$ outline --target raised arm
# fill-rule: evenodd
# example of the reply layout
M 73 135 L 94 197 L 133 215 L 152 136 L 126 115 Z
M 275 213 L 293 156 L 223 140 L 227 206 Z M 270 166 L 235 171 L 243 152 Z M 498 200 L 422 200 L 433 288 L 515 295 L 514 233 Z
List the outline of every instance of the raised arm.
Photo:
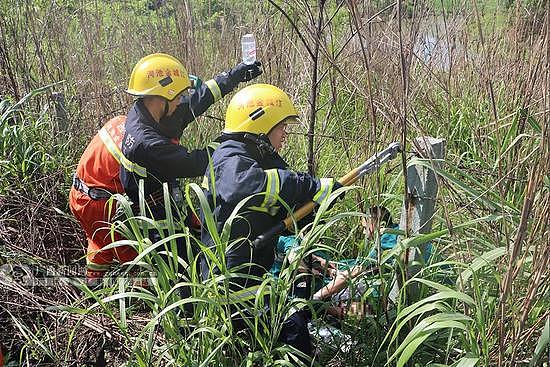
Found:
M 250 65 L 242 63 L 239 64 L 227 72 L 223 72 L 219 74 L 212 79 L 208 80 L 197 87 L 194 92 L 189 95 L 183 97 L 182 102 L 170 118 L 176 121 L 182 122 L 186 125 L 193 121 L 199 116 L 203 114 L 210 106 L 218 101 L 237 87 L 239 83 L 249 81 L 262 74 L 261 63 L 257 62 Z

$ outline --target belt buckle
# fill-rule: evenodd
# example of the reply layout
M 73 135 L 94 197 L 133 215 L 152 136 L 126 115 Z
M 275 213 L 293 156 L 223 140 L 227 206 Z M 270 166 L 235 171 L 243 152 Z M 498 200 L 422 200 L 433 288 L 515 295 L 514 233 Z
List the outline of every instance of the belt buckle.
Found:
M 92 188 L 88 188 L 88 190 L 87 194 L 91 199 L 96 200 L 104 199 L 108 199 L 110 196 L 106 190 L 100 188 L 90 187 Z
M 95 188 L 89 188 L 87 194 L 91 199 L 96 200 L 100 199 L 101 198 L 97 189 Z

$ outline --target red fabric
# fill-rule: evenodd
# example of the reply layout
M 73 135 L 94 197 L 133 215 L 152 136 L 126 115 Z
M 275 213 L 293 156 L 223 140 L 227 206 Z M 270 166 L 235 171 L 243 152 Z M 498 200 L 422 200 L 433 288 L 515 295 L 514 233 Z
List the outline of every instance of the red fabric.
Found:
M 85 150 L 79 161 L 76 171 L 77 175 L 84 183 L 90 187 L 100 187 L 114 193 L 123 193 L 124 189 L 120 181 L 120 165 L 107 149 L 100 137 L 97 133 Z M 104 126 L 120 149 L 125 130 L 125 126 L 126 116 L 118 116 L 108 121 Z
M 192 212 L 190 212 L 189 217 L 189 227 L 196 230 L 200 230 L 202 225 L 200 219 Z
M 70 209 L 85 231 L 88 243 L 87 256 L 88 261 L 96 264 L 107 265 L 113 263 L 113 258 L 117 258 L 121 263 L 133 260 L 138 255 L 132 248 L 127 246 L 101 251 L 102 248 L 115 241 L 122 239 L 120 235 L 116 233 L 111 234 L 109 223 L 115 210 L 114 206 L 110 211 L 106 200 L 94 200 L 72 187 L 69 196 Z M 124 191 L 119 177 L 120 165 L 107 149 L 100 137 L 97 133 L 85 150 L 79 162 L 76 172 L 81 181 L 89 187 L 100 187 L 114 193 L 123 193 Z M 126 116 L 118 116 L 109 121 L 105 126 L 115 143 L 120 147 L 124 134 L 124 124 L 126 120 Z M 101 272 L 93 271 L 89 268 L 88 277 L 96 278 L 101 276 Z

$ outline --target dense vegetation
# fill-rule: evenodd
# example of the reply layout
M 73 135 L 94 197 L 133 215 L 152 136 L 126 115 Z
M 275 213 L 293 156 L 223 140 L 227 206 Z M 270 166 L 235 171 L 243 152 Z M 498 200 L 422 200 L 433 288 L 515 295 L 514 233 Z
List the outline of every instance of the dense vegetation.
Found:
M 147 289 L 131 286 L 115 276 L 113 285 L 94 292 L 82 285 L 85 241 L 78 224 L 71 217 L 66 203 L 72 172 L 89 139 L 109 117 L 126 112 L 132 100 L 123 92 L 132 66 L 145 54 L 164 51 L 184 60 L 190 71 L 206 79 L 236 64 L 240 58 L 240 35 L 254 32 L 265 73 L 258 80 L 280 86 L 292 96 L 302 112 L 301 126 L 295 126 L 283 154 L 295 169 L 338 178 L 392 141 L 402 141 L 406 153 L 362 181 L 330 210 L 320 209 L 312 226 L 298 229 L 305 235 L 301 256 L 321 248 L 335 258 L 364 257 L 375 244 L 367 242 L 359 221 L 371 205 L 385 205 L 398 217 L 406 196 L 403 173 L 411 163 L 433 168 L 432 162 L 412 157 L 414 137 L 431 136 L 446 139 L 446 157 L 437 167 L 439 191 L 430 234 L 403 233 L 398 248 L 383 257 L 389 259 L 371 279 L 378 287 L 358 301 L 368 305 L 368 315 L 348 315 L 341 326 L 342 332 L 321 343 L 314 363 L 331 366 L 412 365 L 494 366 L 548 365 L 550 323 L 549 271 L 550 155 L 550 1 L 397 1 L 329 1 L 319 0 L 242 2 L 233 0 L 145 1 L 5 0 L 0 5 L 0 290 L 0 345 L 9 366 L 122 365 L 134 366 L 167 365 L 290 365 L 302 363 L 287 346 L 275 343 L 282 319 L 300 300 L 287 301 L 290 285 L 298 276 L 294 264 L 288 264 L 279 282 L 267 277 L 253 295 L 232 295 L 226 284 L 233 274 L 224 268 L 220 279 L 202 282 L 192 265 L 182 279 L 174 277 L 174 262 L 162 260 L 157 253 L 179 236 L 191 243 L 193 234 L 170 232 L 164 240 L 153 244 L 143 235 L 144 218 L 135 218 L 115 225 L 141 253 L 130 270 L 156 268 L 157 281 Z M 191 147 L 203 146 L 220 134 L 227 97 L 185 131 L 182 143 Z M 234 332 L 228 318 L 229 303 L 261 311 L 263 294 L 271 294 L 271 305 L 278 317 L 265 324 L 260 311 L 254 313 L 252 337 Z M 408 273 L 403 253 L 429 242 L 436 248 L 436 256 L 417 273 Z M 213 220 L 198 184 L 188 181 L 186 191 L 191 209 L 206 211 L 206 226 Z M 204 252 L 215 259 L 228 245 L 225 232 L 220 234 L 216 252 Z M 394 303 L 388 300 L 394 278 L 402 287 Z M 180 287 L 191 285 L 193 298 L 180 298 Z M 181 312 L 187 302 L 195 305 L 192 315 Z

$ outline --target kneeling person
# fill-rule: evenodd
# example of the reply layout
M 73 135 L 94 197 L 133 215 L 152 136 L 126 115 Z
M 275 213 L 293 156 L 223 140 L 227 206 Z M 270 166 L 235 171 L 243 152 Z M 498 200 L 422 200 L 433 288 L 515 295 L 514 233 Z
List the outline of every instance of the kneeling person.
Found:
M 328 179 L 318 179 L 306 173 L 292 171 L 279 154 L 286 137 L 286 128 L 289 123 L 296 122 L 298 116 L 295 108 L 286 93 L 273 85 L 263 84 L 256 84 L 243 89 L 234 96 L 229 105 L 226 115 L 224 132 L 221 137 L 221 143 L 212 156 L 212 177 L 208 168 L 205 174 L 205 182 L 209 188 L 206 194 L 213 211 L 219 233 L 236 207 L 241 204 L 238 215 L 232 222 L 229 245 L 224 255 L 226 264 L 228 269 L 239 267 L 238 273 L 246 275 L 238 278 L 233 285 L 235 290 L 259 284 L 253 277 L 260 278 L 269 271 L 274 261 L 274 251 L 278 236 L 265 242 L 260 246 L 254 247 L 250 244 L 255 238 L 284 219 L 288 213 L 278 200 L 282 200 L 292 208 L 300 206 L 312 200 L 320 202 L 329 196 L 335 182 L 332 178 Z M 297 312 L 285 323 L 279 339 L 307 354 L 311 354 L 311 345 L 305 319 Z M 203 277 L 210 277 L 220 271 L 204 256 L 201 265 Z M 215 247 L 215 243 L 207 229 L 203 227 L 202 240 L 207 246 Z

